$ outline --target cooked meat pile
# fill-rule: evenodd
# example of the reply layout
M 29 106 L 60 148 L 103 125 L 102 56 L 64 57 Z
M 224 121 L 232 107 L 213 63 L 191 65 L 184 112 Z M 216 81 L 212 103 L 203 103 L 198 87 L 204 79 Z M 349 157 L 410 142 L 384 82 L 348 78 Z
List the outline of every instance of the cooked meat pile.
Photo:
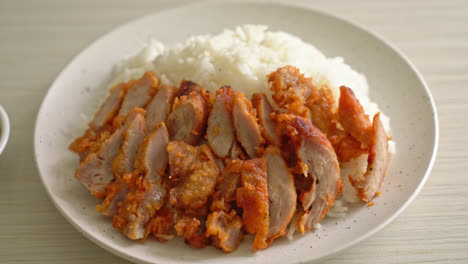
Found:
M 95 210 L 113 219 L 112 225 L 131 240 L 146 239 L 150 234 L 160 241 L 166 241 L 182 235 L 185 242 L 195 247 L 204 247 L 211 244 L 226 252 L 233 252 L 247 233 L 255 236 L 252 246 L 255 251 L 267 248 L 275 239 L 286 235 L 288 226 L 293 224 L 304 235 L 322 220 L 344 187 L 340 176 L 340 164 L 367 154 L 368 164 L 367 171 L 362 175 L 346 175 L 361 200 L 368 202 L 378 194 L 388 166 L 388 139 L 377 113 L 371 121 L 350 88 L 341 87 L 339 101 L 335 102 L 330 89 L 325 86 L 318 88 L 295 67 L 286 66 L 269 74 L 268 80 L 271 87 L 273 107 L 265 94 L 254 94 L 251 100 L 229 86 L 222 86 L 214 95 L 192 81 L 183 81 L 178 88 L 162 83 L 154 73 L 148 71 L 140 79 L 117 85 L 111 89 L 109 95 L 90 123 L 87 131 L 70 145 L 70 149 L 79 155 L 81 162 L 74 175 L 93 195 L 102 200 Z

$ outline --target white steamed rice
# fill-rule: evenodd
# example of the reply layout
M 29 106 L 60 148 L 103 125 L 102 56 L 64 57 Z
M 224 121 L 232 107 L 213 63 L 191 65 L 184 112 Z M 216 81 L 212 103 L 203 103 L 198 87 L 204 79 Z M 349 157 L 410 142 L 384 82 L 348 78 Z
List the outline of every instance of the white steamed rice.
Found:
M 347 65 L 341 57 L 328 58 L 312 45 L 303 41 L 299 38 L 285 32 L 273 32 L 267 30 L 267 26 L 259 25 L 245 25 L 237 27 L 233 30 L 228 29 L 217 35 L 208 35 L 194 36 L 171 47 L 166 47 L 160 42 L 153 40 L 135 56 L 126 60 L 116 68 L 110 85 L 138 78 L 147 70 L 152 70 L 157 74 L 166 76 L 165 81 L 177 85 L 184 79 L 194 81 L 213 92 L 223 85 L 229 85 L 250 97 L 252 93 L 265 90 L 266 75 L 278 68 L 287 65 L 294 65 L 307 75 L 312 77 L 316 85 L 328 84 L 336 96 L 339 97 L 339 86 L 344 85 L 352 88 L 367 113 L 372 116 L 379 111 L 378 106 L 368 99 L 368 86 L 365 76 L 357 72 Z M 389 119 L 382 113 L 381 118 L 385 127 L 389 130 Z

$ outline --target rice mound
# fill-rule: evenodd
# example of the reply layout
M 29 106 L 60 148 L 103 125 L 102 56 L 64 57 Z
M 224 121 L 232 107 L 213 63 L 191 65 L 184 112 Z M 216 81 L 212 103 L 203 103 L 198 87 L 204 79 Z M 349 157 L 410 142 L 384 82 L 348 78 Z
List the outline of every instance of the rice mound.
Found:
M 373 115 L 379 111 L 377 105 L 368 99 L 368 84 L 364 75 L 354 70 L 340 57 L 328 58 L 314 46 L 289 33 L 268 31 L 268 27 L 263 25 L 241 25 L 232 30 L 228 29 L 217 35 L 208 35 L 193 36 L 184 41 L 167 48 L 160 42 L 153 40 L 135 56 L 128 59 L 116 67 L 110 85 L 114 85 L 120 82 L 138 78 L 147 70 L 152 70 L 170 84 L 178 85 L 182 79 L 190 80 L 198 83 L 214 93 L 220 86 L 229 85 L 235 89 L 244 92 L 248 98 L 255 92 L 265 91 L 267 75 L 278 68 L 287 65 L 297 66 L 306 76 L 312 77 L 315 85 L 320 86 L 326 83 L 331 89 L 337 99 L 339 95 L 339 87 L 344 84 L 352 89 L 368 114 Z M 389 119 L 381 114 L 382 121 L 386 129 L 389 130 Z

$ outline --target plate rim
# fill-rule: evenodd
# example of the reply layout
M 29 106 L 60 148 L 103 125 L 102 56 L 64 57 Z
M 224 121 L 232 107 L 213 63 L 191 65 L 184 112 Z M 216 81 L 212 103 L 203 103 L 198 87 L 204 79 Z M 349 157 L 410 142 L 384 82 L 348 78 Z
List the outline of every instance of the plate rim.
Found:
M 98 246 L 120 257 L 133 262 L 137 261 L 140 263 L 159 263 L 157 262 L 149 262 L 140 258 L 134 257 L 107 244 L 102 242 L 87 231 L 83 229 L 68 216 L 57 203 L 47 185 L 39 167 L 38 158 L 38 134 L 39 118 L 44 110 L 44 105 L 50 94 L 51 88 L 55 86 L 60 77 L 71 65 L 77 58 L 81 56 L 103 39 L 124 27 L 129 26 L 140 21 L 164 12 L 173 11 L 198 6 L 203 6 L 211 4 L 221 5 L 230 4 L 253 4 L 294 8 L 299 8 L 313 12 L 339 21 L 352 26 L 375 38 L 392 51 L 406 63 L 409 68 L 421 84 L 427 97 L 432 110 L 434 135 L 432 153 L 423 177 L 414 191 L 404 203 L 393 214 L 380 224 L 369 230 L 364 234 L 346 243 L 334 248 L 326 253 L 314 259 L 308 259 L 307 262 L 313 262 L 325 259 L 358 243 L 370 237 L 396 219 L 414 200 L 421 191 L 427 181 L 432 170 L 438 153 L 440 132 L 439 121 L 438 114 L 434 98 L 425 80 L 420 72 L 404 53 L 391 42 L 387 40 L 377 33 L 364 26 L 353 21 L 352 19 L 344 18 L 324 10 L 308 6 L 304 3 L 298 1 L 284 2 L 277 0 L 270 1 L 240 0 L 226 0 L 222 2 L 214 0 L 203 0 L 201 1 L 191 2 L 179 5 L 175 4 L 167 7 L 129 20 L 114 27 L 89 43 L 69 60 L 50 85 L 46 93 L 43 97 L 36 116 L 34 128 L 33 140 L 34 158 L 36 169 L 49 199 L 65 219 L 81 234 Z

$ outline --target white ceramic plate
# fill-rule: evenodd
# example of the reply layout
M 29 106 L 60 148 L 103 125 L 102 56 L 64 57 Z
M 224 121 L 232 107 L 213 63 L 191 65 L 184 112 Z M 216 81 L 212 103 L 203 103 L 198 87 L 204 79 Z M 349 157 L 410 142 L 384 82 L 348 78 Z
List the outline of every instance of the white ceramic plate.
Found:
M 164 11 L 131 22 L 100 38 L 75 58 L 56 79 L 44 100 L 38 115 L 35 132 L 35 152 L 38 168 L 45 187 L 52 201 L 68 221 L 87 237 L 104 248 L 131 261 L 147 263 L 294 263 L 316 260 L 341 250 L 369 236 L 387 224 L 401 212 L 422 188 L 434 161 L 438 139 L 438 123 L 434 104 L 428 89 L 421 77 L 406 59 L 386 42 L 358 26 L 338 18 L 305 8 L 270 4 L 248 3 L 206 2 Z M 85 130 L 86 122 L 82 119 L 83 115 L 91 116 L 97 109 L 96 102 L 100 101 L 106 92 L 103 88 L 114 64 L 135 53 L 153 36 L 168 44 L 182 40 L 193 34 L 213 33 L 245 23 L 270 25 L 270 29 L 287 31 L 315 45 L 328 56 L 343 56 L 346 62 L 367 76 L 370 87 L 370 96 L 391 119 L 392 136 L 399 152 L 392 158 L 381 196 L 374 200 L 376 206 L 352 208 L 349 215 L 339 220 L 327 218 L 322 221 L 322 228 L 303 237 L 297 236 L 294 241 L 279 239 L 268 250 L 252 253 L 249 239 L 243 241 L 239 249 L 232 254 L 225 254 L 214 248 L 195 249 L 185 245 L 181 238 L 164 243 L 159 243 L 150 239 L 145 244 L 128 240 L 111 226 L 111 220 L 93 211 L 98 201 L 73 178 L 79 159 L 67 149 L 68 144 Z

